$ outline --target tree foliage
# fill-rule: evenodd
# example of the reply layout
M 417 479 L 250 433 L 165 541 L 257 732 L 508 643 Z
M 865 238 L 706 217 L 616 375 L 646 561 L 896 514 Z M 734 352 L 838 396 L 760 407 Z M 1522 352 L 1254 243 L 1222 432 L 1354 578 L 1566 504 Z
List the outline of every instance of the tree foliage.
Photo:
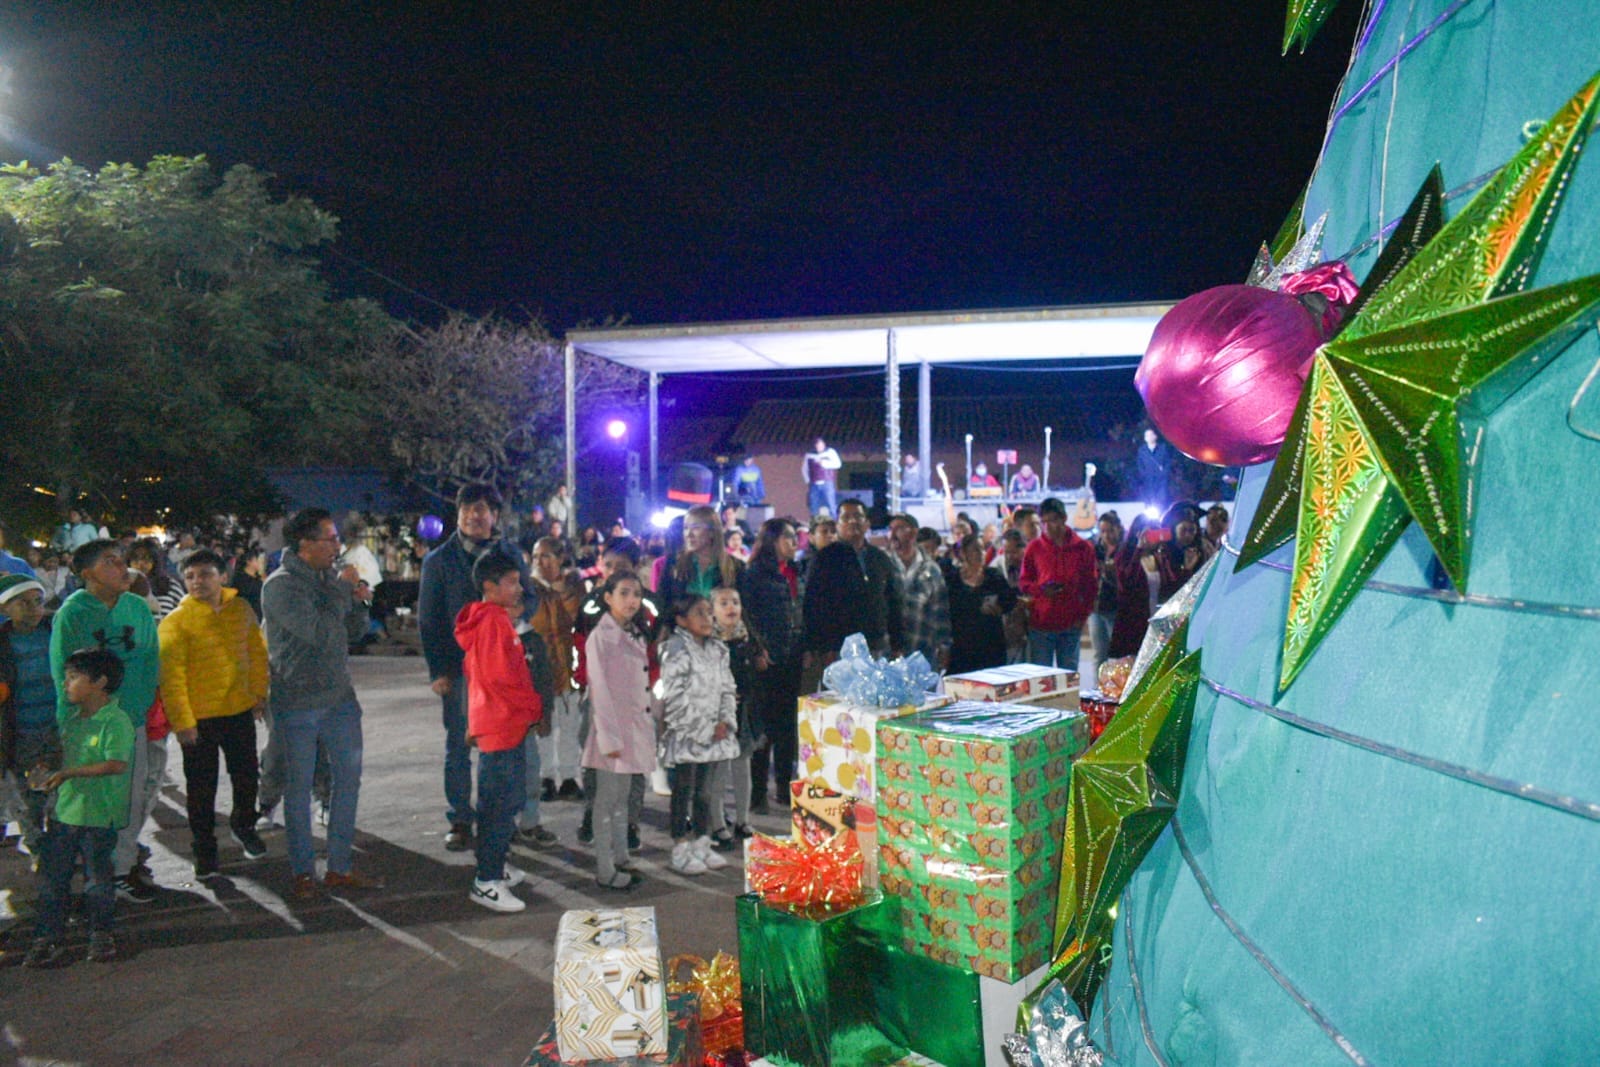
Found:
M 564 450 L 564 348 L 538 324 L 453 315 L 438 326 L 393 335 L 364 360 L 364 373 L 377 406 L 385 438 L 402 471 L 415 485 L 446 499 L 457 485 L 474 481 L 493 483 L 508 497 L 542 494 L 561 481 Z M 575 367 L 578 405 L 586 410 L 639 403 L 644 376 L 613 363 L 580 353 Z
M 204 157 L 162 156 L 143 167 L 113 164 L 92 172 L 65 159 L 41 171 L 25 164 L 0 168 L 0 373 L 7 397 L 0 432 L 9 488 L 40 486 L 130 523 L 161 518 L 190 523 L 223 510 L 244 514 L 271 511 L 274 502 L 263 467 L 344 460 L 369 429 L 363 399 L 333 372 L 395 331 L 393 322 L 370 301 L 331 299 L 311 252 L 334 239 L 338 220 L 301 197 L 274 198 L 266 174 L 238 165 L 218 178 Z

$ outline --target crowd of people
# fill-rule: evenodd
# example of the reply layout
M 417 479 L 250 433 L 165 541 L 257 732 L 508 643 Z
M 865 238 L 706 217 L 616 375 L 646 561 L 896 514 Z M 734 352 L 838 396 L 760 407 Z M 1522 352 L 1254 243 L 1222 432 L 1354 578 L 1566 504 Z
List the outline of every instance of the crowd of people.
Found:
M 920 653 L 938 670 L 966 672 L 1023 660 L 1077 670 L 1085 627 L 1097 662 L 1136 651 L 1151 613 L 1217 550 L 1229 515 L 1177 504 L 1157 523 L 1141 515 L 1127 528 L 1109 511 L 1086 538 L 1070 527 L 1064 502 L 1050 497 L 982 529 L 958 514 L 948 538 L 900 513 L 874 538 L 864 506 L 850 499 L 808 525 L 778 517 L 749 530 L 740 507 L 697 506 L 644 544 L 619 527 L 601 542 L 567 540 L 561 494 L 508 532 L 506 507 L 492 486 L 468 485 L 457 494 L 454 530 L 425 553 L 374 542 L 319 508 L 289 518 L 281 554 L 248 549 L 228 556 L 184 533 L 172 541 L 112 539 L 74 514 L 61 529 L 71 579 L 57 584 L 0 545 L 0 765 L 4 772 L 1 799 L 41 877 L 37 937 L 24 962 L 47 967 L 63 960 L 62 904 L 76 870 L 84 871 L 91 959 L 115 959 L 115 901 L 136 905 L 158 894 L 140 841 L 177 735 L 196 878 L 219 873 L 215 802 L 223 764 L 232 789 L 228 834 L 247 859 L 267 854 L 262 832 L 284 827 L 294 900 L 382 884 L 351 864 L 361 777 L 361 713 L 347 659 L 369 636 L 376 591 L 413 582 L 421 649 L 441 711 L 444 848 L 476 853 L 469 899 L 496 912 L 521 911 L 521 872 L 507 862 L 511 842 L 544 849 L 559 842 L 540 822 L 541 805 L 565 799 L 585 804 L 577 841 L 592 846 L 597 883 L 607 891 L 632 889 L 647 777 L 663 769 L 670 792 L 671 869 L 689 876 L 724 867 L 755 814 L 788 805 L 797 756 L 796 705 L 856 632 L 884 657 Z M 326 826 L 326 862 L 318 878 L 312 804 Z

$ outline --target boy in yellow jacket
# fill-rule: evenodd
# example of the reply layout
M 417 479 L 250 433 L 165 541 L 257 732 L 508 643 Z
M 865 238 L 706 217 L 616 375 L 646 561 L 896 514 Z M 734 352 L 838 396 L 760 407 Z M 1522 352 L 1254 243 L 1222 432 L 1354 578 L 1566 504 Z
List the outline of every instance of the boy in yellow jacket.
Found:
M 255 722 L 263 712 L 268 692 L 268 661 L 265 643 L 255 613 L 236 591 L 223 585 L 224 561 L 214 552 L 201 549 L 186 559 L 183 572 L 189 593 L 160 624 L 161 690 L 168 719 L 181 744 L 196 878 L 205 879 L 219 874 L 214 811 L 220 753 L 225 760 L 234 796 L 230 822 L 233 837 L 249 860 L 262 857 L 267 851 L 256 830 L 259 774 Z

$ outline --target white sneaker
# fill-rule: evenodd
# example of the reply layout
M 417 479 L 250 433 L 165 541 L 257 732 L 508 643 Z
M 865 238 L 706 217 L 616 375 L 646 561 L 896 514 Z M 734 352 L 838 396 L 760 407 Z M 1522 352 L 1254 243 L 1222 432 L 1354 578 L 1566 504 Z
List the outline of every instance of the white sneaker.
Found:
M 526 871 L 509 864 L 504 864 L 501 882 L 508 888 L 512 888 L 521 884 L 526 880 Z
M 689 875 L 698 875 L 707 872 L 707 866 L 696 853 L 692 844 L 688 841 L 681 841 L 673 846 L 670 863 L 671 868 L 679 873 Z
M 474 902 L 497 912 L 508 913 L 520 912 L 526 908 L 526 903 L 511 893 L 510 888 L 504 880 L 484 881 L 475 879 L 468 897 Z
M 278 806 L 275 804 L 261 809 L 256 825 L 257 832 L 262 833 L 283 828 L 283 824 L 277 817 Z
M 713 848 L 711 840 L 708 836 L 702 836 L 693 843 L 692 850 L 695 857 L 709 870 L 719 870 L 728 867 L 728 861 Z

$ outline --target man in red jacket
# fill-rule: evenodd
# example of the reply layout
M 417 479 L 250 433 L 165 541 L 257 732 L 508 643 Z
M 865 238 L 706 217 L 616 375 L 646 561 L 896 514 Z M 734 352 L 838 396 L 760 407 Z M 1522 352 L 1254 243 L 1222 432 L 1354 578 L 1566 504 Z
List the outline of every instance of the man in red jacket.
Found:
M 502 554 L 488 552 L 473 567 L 473 579 L 483 599 L 465 604 L 455 622 L 455 639 L 465 653 L 463 666 L 467 685 L 467 743 L 479 749 L 477 869 L 469 900 L 498 912 L 517 912 L 527 905 L 510 892 L 526 876 L 505 862 L 526 793 L 526 758 L 523 746 L 528 732 L 542 717 L 542 701 L 534 686 L 524 644 L 518 637 L 510 620 L 521 612 L 523 592 L 519 565 Z
M 1054 497 L 1043 500 L 1039 510 L 1044 532 L 1025 548 L 1018 585 L 1021 593 L 1031 599 L 1028 637 L 1029 663 L 1077 671 L 1082 627 L 1094 605 L 1098 582 L 1096 556 L 1093 547 L 1068 527 L 1064 502 Z

